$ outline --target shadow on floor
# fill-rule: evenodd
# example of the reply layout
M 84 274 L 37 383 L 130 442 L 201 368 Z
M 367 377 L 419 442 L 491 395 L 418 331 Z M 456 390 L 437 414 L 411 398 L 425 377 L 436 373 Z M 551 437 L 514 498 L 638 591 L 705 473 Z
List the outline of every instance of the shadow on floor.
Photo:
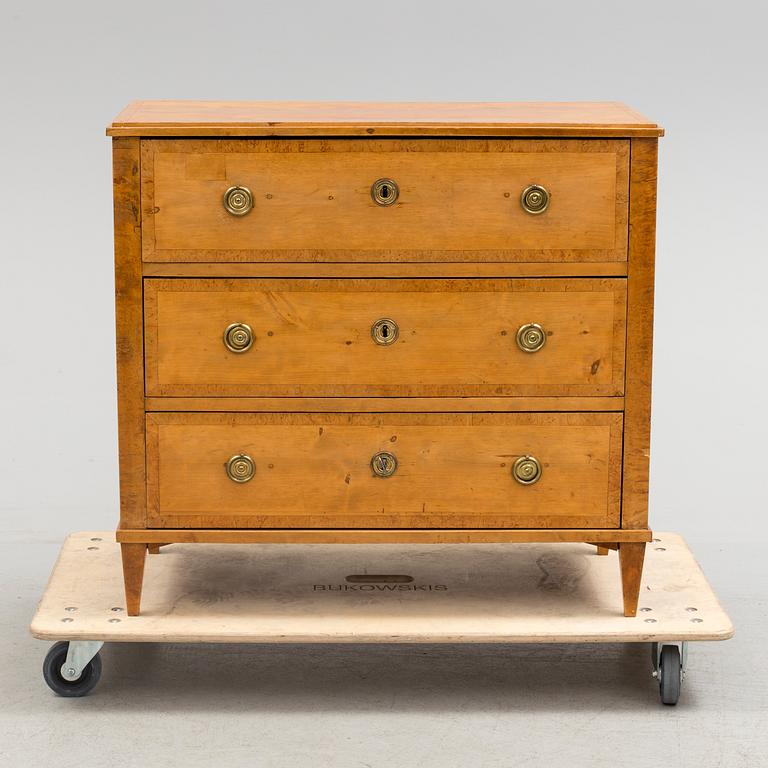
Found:
M 104 672 L 101 683 L 81 705 L 98 709 L 119 701 L 120 708 L 162 712 L 172 698 L 175 710 L 208 711 L 212 706 L 253 711 L 403 711 L 530 711 L 605 710 L 606 706 L 626 711 L 658 702 L 657 688 L 650 674 L 649 644 L 579 645 L 325 645 L 110 644 L 102 650 Z

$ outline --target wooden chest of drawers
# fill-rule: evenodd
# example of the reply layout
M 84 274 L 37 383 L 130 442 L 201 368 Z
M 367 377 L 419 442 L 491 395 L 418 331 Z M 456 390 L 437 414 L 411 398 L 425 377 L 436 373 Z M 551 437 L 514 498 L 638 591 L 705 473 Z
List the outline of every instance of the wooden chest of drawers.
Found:
M 636 614 L 645 543 L 651 540 L 647 514 L 657 143 L 661 128 L 621 104 L 399 104 L 206 102 L 135 102 L 107 128 L 113 138 L 121 513 L 117 537 L 121 542 L 128 614 L 138 614 L 146 553 L 173 542 L 486 542 L 583 541 L 618 550 L 626 616 Z

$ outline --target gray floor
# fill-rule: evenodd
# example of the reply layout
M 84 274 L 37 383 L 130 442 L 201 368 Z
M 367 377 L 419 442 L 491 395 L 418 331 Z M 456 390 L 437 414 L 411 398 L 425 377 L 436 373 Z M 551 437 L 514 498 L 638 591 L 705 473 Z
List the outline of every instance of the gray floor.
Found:
M 4 696 L 0 726 L 0 764 L 12 766 L 197 766 L 386 767 L 565 766 L 694 766 L 698 768 L 768 766 L 768 666 L 764 644 L 768 566 L 762 545 L 718 545 L 702 542 L 691 544 L 737 627 L 737 636 L 728 642 L 692 644 L 688 676 L 677 708 L 661 707 L 650 673 L 647 645 L 551 646 L 245 646 L 113 645 L 103 649 L 103 681 L 90 697 L 71 701 L 55 697 L 44 684 L 39 669 L 48 644 L 30 638 L 27 626 L 58 551 L 59 541 L 18 535 L 0 541 L 5 624 L 0 671 Z

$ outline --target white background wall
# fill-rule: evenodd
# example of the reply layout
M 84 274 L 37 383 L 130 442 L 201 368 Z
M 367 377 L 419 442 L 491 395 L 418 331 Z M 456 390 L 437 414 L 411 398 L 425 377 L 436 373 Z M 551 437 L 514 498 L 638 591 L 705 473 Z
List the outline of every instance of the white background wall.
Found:
M 47 532 L 55 537 L 77 529 L 114 527 L 117 519 L 117 485 L 110 145 L 103 128 L 128 101 L 137 98 L 435 100 L 622 100 L 665 126 L 668 135 L 661 140 L 651 515 L 654 528 L 679 530 L 690 539 L 758 540 L 768 537 L 766 494 L 766 360 L 767 196 L 765 11 L 759 2 L 542 2 L 419 2 L 415 0 L 280 2 L 54 2 L 3 0 L 0 6 L 0 285 L 0 515 L 6 532 Z

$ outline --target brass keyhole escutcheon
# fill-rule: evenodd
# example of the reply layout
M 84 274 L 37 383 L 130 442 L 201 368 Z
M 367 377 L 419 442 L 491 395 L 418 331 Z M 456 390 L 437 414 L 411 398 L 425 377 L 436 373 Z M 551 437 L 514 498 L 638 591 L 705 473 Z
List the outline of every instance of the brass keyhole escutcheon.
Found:
M 521 484 L 526 485 L 531 485 L 537 482 L 541 478 L 542 472 L 542 468 L 540 462 L 534 457 L 529 455 L 525 455 L 519 457 L 514 463 L 512 469 L 512 474 L 515 480 Z
M 228 477 L 233 481 L 239 483 L 244 483 L 249 481 L 255 476 L 255 463 L 252 458 L 244 454 L 238 454 L 233 456 L 227 461 L 225 466 Z
M 528 213 L 534 215 L 540 214 L 548 209 L 550 202 L 550 194 L 547 189 L 540 185 L 536 184 L 532 184 L 525 188 L 521 195 L 521 207 Z
M 517 344 L 521 351 L 531 353 L 539 351 L 546 344 L 546 333 L 541 325 L 534 323 L 523 324 L 518 330 L 516 337 Z
M 371 460 L 371 467 L 373 472 L 376 476 L 384 478 L 391 477 L 396 471 L 398 464 L 396 457 L 392 453 L 383 451 L 375 454 Z
M 381 178 L 374 182 L 371 188 L 371 197 L 376 204 L 382 206 L 389 206 L 394 204 L 397 200 L 399 196 L 399 188 L 396 182 L 391 179 L 385 178 Z
M 227 212 L 234 216 L 242 216 L 248 213 L 253 207 L 253 197 L 251 191 L 247 187 L 241 186 L 232 186 L 224 193 L 223 202 L 224 206 Z
M 236 353 L 242 353 L 251 348 L 254 338 L 252 330 L 247 324 L 241 323 L 233 323 L 226 328 L 223 335 L 223 340 L 226 347 L 229 351 Z
M 399 333 L 399 328 L 396 322 L 389 318 L 381 318 L 374 323 L 371 328 L 371 336 L 375 343 L 384 346 L 393 344 L 397 340 Z

